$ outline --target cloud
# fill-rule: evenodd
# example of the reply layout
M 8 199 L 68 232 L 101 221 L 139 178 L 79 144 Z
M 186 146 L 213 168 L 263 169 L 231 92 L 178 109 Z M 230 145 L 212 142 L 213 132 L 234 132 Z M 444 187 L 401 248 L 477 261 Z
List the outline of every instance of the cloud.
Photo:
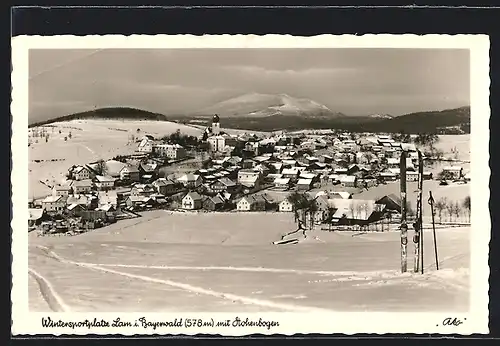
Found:
M 355 74 L 359 72 L 359 69 L 350 67 L 340 68 L 310 68 L 298 70 L 288 69 L 267 69 L 262 67 L 254 66 L 233 65 L 221 67 L 223 69 L 233 73 L 240 73 L 260 75 L 266 75 L 272 77 L 288 77 L 305 78 L 319 76 L 334 76 Z

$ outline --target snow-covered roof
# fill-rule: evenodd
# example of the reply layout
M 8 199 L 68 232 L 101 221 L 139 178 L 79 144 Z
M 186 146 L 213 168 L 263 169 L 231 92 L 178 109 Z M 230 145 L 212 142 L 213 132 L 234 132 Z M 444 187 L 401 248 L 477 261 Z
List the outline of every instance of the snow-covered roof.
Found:
M 458 171 L 462 170 L 462 167 L 458 166 L 447 166 L 443 167 L 443 170 L 448 171 Z
M 188 195 L 189 196 L 194 200 L 200 200 L 202 199 L 201 195 L 196 192 L 188 192 L 184 197 L 185 199 Z
M 109 160 L 105 162 L 106 170 L 110 175 L 118 175 L 121 170 L 126 166 L 126 164 L 119 161 L 113 160 Z
M 337 197 L 337 196 L 343 199 L 349 199 L 352 195 L 351 193 L 344 191 L 335 191 L 330 193 L 331 197 Z
M 301 172 L 299 176 L 300 178 L 307 179 L 313 179 L 318 175 L 313 173 L 307 172 Z
M 30 221 L 34 221 L 39 219 L 43 216 L 44 210 L 45 209 L 34 208 L 30 208 L 28 209 L 29 215 L 29 219 Z
M 275 184 L 280 185 L 285 185 L 290 183 L 290 178 L 276 178 L 274 181 Z
M 105 182 L 113 182 L 117 179 L 107 176 L 99 176 L 99 175 L 95 177 L 97 181 L 102 183 Z
M 356 178 L 356 176 L 346 175 L 339 175 L 338 179 L 342 182 L 344 183 L 349 182 L 355 182 Z
M 285 168 L 287 169 L 283 169 L 282 173 L 283 175 L 287 175 L 292 174 L 290 175 L 295 175 L 299 173 L 299 170 L 295 168 Z
M 196 181 L 199 177 L 199 175 L 190 174 L 186 174 L 177 179 L 179 180 L 177 181 L 185 182 Z
M 363 220 L 367 220 L 371 216 L 374 211 L 382 211 L 386 206 L 382 204 L 376 204 L 375 201 L 371 200 L 345 199 L 336 199 L 332 201 L 332 205 L 335 206 L 336 210 L 333 216 L 336 219 L 340 219 L 344 215 L 349 219 Z
M 44 200 L 43 198 L 42 203 L 54 203 L 62 200 L 62 196 L 57 196 L 49 195 L 51 196 L 47 196 Z

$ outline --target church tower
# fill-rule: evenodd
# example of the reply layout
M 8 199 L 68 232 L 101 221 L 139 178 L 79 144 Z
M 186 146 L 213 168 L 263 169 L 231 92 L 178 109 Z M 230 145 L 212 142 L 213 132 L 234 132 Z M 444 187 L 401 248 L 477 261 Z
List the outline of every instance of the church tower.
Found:
M 216 136 L 218 136 L 220 133 L 220 120 L 218 115 L 216 113 L 213 117 L 212 122 L 212 134 Z

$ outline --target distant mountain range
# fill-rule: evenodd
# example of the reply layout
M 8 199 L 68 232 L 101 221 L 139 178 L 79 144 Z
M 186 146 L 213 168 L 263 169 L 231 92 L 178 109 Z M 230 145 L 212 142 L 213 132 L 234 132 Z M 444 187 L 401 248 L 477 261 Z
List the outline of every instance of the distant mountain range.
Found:
M 247 94 L 217 103 L 193 114 L 167 115 L 145 111 L 140 109 L 113 107 L 72 114 L 42 122 L 32 123 L 30 127 L 63 121 L 94 118 L 105 119 L 124 119 L 166 121 L 172 121 L 187 124 L 204 124 L 209 125 L 211 117 L 215 114 L 220 115 L 222 127 L 246 130 L 263 131 L 312 129 L 336 129 L 355 132 L 430 133 L 470 133 L 470 106 L 438 111 L 419 112 L 396 116 L 385 114 L 374 114 L 363 116 L 350 116 L 333 111 L 324 105 L 308 99 L 300 98 L 295 98 L 285 94 L 272 95 L 268 94 Z

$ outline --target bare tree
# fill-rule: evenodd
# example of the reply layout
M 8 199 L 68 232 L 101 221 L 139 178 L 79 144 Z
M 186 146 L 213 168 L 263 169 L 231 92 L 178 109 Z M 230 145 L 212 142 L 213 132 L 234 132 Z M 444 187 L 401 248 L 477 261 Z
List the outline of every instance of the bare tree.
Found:
M 102 159 L 97 162 L 97 164 L 95 170 L 97 174 L 102 176 L 107 174 L 107 167 L 105 162 Z
M 293 207 L 295 222 L 298 223 L 298 224 L 300 228 L 300 218 L 299 211 L 303 211 L 306 207 L 307 203 L 307 199 L 305 195 L 296 191 L 294 191 L 288 196 L 288 200 L 289 200 Z M 303 222 L 306 223 L 305 217 L 303 217 Z
M 452 217 L 454 214 L 454 208 L 455 210 L 454 203 L 451 201 L 449 201 L 446 206 L 446 210 L 448 214 L 448 221 L 451 222 L 452 218 Z
M 363 210 L 363 206 L 362 205 L 358 203 L 355 208 L 356 208 L 356 219 L 361 219 L 361 214 Z
M 369 211 L 369 207 L 368 204 L 364 203 L 361 206 L 361 207 L 364 212 L 364 219 L 368 219 L 369 215 L 368 216 Z
M 319 209 L 317 202 L 313 199 L 314 200 L 308 201 L 308 210 L 310 218 L 310 228 L 313 229 L 314 229 L 315 223 L 315 216 Z
M 333 221 L 333 217 L 335 212 L 335 206 L 331 204 L 330 204 L 328 208 L 327 220 L 328 224 L 329 231 L 331 231 L 331 226 Z
M 374 210 L 377 214 L 377 219 L 380 221 L 382 220 L 383 214 L 382 215 L 383 210 L 383 206 L 380 204 L 375 204 L 375 208 Z M 382 222 L 377 222 L 376 225 L 376 231 L 379 231 L 379 224 L 381 227 L 383 232 L 383 224 Z M 377 198 L 376 200 L 378 200 Z
M 355 215 L 356 207 L 353 201 L 352 200 L 349 204 L 349 208 L 350 214 L 351 212 L 350 218 L 353 219 L 355 218 Z
M 459 219 L 461 214 L 462 208 L 461 204 L 457 201 L 454 204 L 454 206 L 453 211 L 457 222 Z
M 468 217 L 468 222 L 470 222 L 471 212 L 471 201 L 470 196 L 467 196 L 463 201 L 462 206 L 464 207 Z
M 442 214 L 444 210 L 445 210 L 448 203 L 446 198 L 444 197 L 440 199 L 435 203 L 435 207 L 437 211 L 440 224 L 442 221 Z

